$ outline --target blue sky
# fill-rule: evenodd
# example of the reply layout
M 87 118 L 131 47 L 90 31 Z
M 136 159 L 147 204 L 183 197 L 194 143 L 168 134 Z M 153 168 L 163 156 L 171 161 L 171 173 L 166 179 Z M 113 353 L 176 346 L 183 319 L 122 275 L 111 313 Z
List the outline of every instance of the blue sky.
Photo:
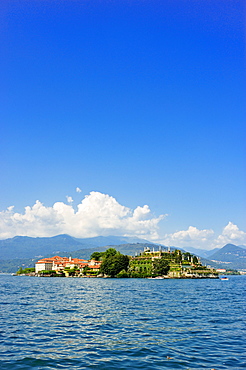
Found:
M 11 218 L 16 211 L 21 217 L 26 206 L 32 207 L 38 199 L 48 210 L 57 202 L 64 202 L 76 210 L 81 201 L 92 192 L 112 196 L 121 205 L 133 211 L 148 204 L 153 219 L 167 213 L 169 215 L 158 221 L 160 241 L 166 235 L 189 230 L 190 225 L 198 230 L 213 230 L 217 237 L 230 221 L 240 233 L 246 230 L 245 219 L 245 36 L 244 1 L 177 0 L 157 1 L 142 0 L 82 1 L 10 0 L 1 2 L 2 38 L 1 78 L 3 82 L 1 118 L 1 159 L 0 210 L 4 211 L 11 205 Z M 3 212 L 2 227 L 2 238 L 18 233 L 28 234 L 28 228 L 10 230 L 7 234 L 3 232 L 7 221 Z M 107 230 L 110 234 L 121 231 L 120 227 Z M 73 197 L 73 202 L 67 202 L 66 195 Z M 243 244 L 245 234 L 236 242 Z M 77 186 L 83 191 L 75 192 Z M 121 228 L 126 234 L 131 231 Z M 207 247 L 213 244 L 206 242 Z

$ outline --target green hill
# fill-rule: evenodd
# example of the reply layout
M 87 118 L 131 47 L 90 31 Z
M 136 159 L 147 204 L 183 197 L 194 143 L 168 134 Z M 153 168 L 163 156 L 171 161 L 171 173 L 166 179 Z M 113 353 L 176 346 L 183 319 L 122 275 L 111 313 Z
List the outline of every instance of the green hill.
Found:
M 210 260 L 222 266 L 227 268 L 238 269 L 246 269 L 246 250 L 238 246 L 232 244 L 228 244 L 210 256 Z

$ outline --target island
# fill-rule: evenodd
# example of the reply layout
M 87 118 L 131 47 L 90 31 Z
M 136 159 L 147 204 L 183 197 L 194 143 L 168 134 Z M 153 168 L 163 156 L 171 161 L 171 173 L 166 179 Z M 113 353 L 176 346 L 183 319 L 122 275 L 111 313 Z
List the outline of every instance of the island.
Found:
M 168 248 L 163 250 L 161 247 L 157 250 L 146 247 L 143 251 L 133 257 L 122 254 L 112 247 L 103 252 L 93 252 L 89 260 L 67 257 L 62 257 L 58 256 L 43 258 L 37 261 L 33 269 L 18 270 L 17 275 L 25 275 L 45 277 L 81 277 L 140 278 L 162 279 L 166 278 L 171 279 L 190 278 L 194 279 L 209 278 L 218 278 L 219 274 L 216 270 L 208 266 L 203 266 L 198 257 L 187 252 L 183 252 L 177 249 L 173 251 Z

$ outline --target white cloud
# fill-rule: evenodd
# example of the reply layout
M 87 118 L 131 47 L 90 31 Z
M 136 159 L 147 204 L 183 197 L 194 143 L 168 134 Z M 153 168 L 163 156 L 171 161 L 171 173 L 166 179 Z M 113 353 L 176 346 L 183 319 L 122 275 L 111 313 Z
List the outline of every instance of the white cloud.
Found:
M 62 233 L 66 233 L 78 237 L 89 237 L 101 235 L 114 235 L 137 236 L 149 239 L 158 239 L 158 227 L 159 223 L 165 216 L 154 217 L 147 205 L 140 207 L 140 206 L 133 210 L 118 203 L 116 199 L 108 195 L 97 192 L 92 192 L 85 197 L 75 210 L 72 205 L 72 197 L 67 197 L 69 204 L 61 202 L 57 202 L 51 207 L 46 207 L 38 200 L 32 207 L 27 206 L 24 213 L 15 213 L 13 207 L 10 207 L 5 211 L 0 212 L 0 238 L 4 239 L 10 237 L 17 235 L 38 236 L 52 236 Z
M 205 249 L 209 249 L 217 247 L 222 247 L 229 242 L 237 245 L 246 244 L 246 232 L 239 230 L 238 226 L 230 222 L 223 229 L 221 235 L 215 235 L 214 231 L 210 229 L 200 230 L 192 225 L 186 230 L 177 231 L 173 233 L 167 234 L 161 239 L 158 233 L 160 221 L 167 215 L 162 215 L 155 217 L 152 213 L 148 205 L 138 206 L 133 210 L 118 203 L 116 199 L 109 195 L 98 192 L 91 192 L 75 207 L 72 206 L 73 199 L 67 195 L 68 204 L 61 202 L 57 202 L 51 207 L 47 207 L 38 200 L 34 205 L 25 207 L 24 213 L 18 213 L 14 211 L 14 206 L 10 206 L 4 211 L 0 212 L 0 239 L 4 239 L 19 235 L 23 235 L 36 237 L 41 236 L 52 236 L 64 233 L 77 237 L 90 237 L 102 235 L 106 236 L 110 235 L 137 236 L 166 245 L 184 248 L 188 246 Z
M 25 214 L 15 213 L 13 207 L 8 207 L 7 211 L 0 212 L 0 238 L 3 239 L 11 237 L 18 235 L 37 236 L 54 235 L 59 234 L 62 229 L 63 220 L 61 216 L 51 207 L 45 207 L 41 202 L 37 200 L 35 204 L 31 207 L 29 206 L 25 207 Z
M 246 233 L 243 231 L 239 230 L 238 226 L 234 224 L 230 221 L 223 229 L 221 235 L 220 235 L 215 239 L 214 243 L 215 247 L 219 247 L 229 243 L 236 244 L 234 245 L 246 244 Z
M 151 212 L 149 208 L 149 206 L 145 205 L 142 207 L 138 206 L 134 211 L 133 214 L 133 218 L 136 220 L 141 220 L 146 219 L 146 218 L 150 213 Z
M 159 242 L 165 245 L 172 246 L 180 247 L 180 248 L 189 246 L 192 247 L 204 249 L 220 248 L 229 243 L 236 244 L 234 245 L 246 244 L 246 232 L 239 230 L 238 226 L 230 222 L 224 227 L 220 235 L 215 235 L 214 231 L 210 229 L 199 230 L 195 227 L 191 226 L 186 230 L 178 231 L 172 234 L 166 234 L 164 238 Z
M 76 191 L 77 193 L 81 193 L 83 191 L 78 187 L 76 187 Z
M 214 234 L 214 230 L 208 229 L 200 230 L 193 226 L 189 226 L 188 230 L 184 230 L 178 231 L 172 234 L 166 234 L 162 242 L 164 244 L 171 246 L 183 247 L 188 246 L 193 246 L 197 248 L 206 248 L 207 245 L 212 238 Z
M 68 203 L 72 203 L 73 202 L 73 198 L 70 196 L 66 196 L 67 201 Z

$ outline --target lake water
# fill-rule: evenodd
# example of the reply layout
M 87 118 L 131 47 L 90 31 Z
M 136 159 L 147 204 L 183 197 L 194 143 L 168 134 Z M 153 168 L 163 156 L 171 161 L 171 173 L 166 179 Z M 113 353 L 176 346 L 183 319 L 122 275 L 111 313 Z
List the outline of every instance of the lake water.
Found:
M 246 276 L 231 276 L 227 282 L 216 279 L 192 280 L 108 279 L 70 278 L 42 278 L 0 275 L 0 303 L 1 307 L 0 336 L 0 369 L 7 369 L 129 369 L 241 369 L 246 368 L 245 304 Z

